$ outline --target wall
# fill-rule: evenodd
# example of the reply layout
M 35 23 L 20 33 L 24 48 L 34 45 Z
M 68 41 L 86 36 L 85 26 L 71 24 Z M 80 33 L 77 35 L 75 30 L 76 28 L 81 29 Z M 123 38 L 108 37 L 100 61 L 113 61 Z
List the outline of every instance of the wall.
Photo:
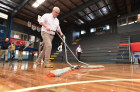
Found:
M 140 23 L 134 23 L 136 24 L 132 24 L 118 27 L 118 33 L 133 32 L 136 31 L 140 31 Z
M 40 32 L 34 31 L 30 28 L 26 26 L 19 24 L 15 22 L 13 22 L 13 25 L 12 30 L 15 31 L 25 33 L 29 35 L 33 35 L 37 37 L 40 37 L 41 39 L 41 35 Z

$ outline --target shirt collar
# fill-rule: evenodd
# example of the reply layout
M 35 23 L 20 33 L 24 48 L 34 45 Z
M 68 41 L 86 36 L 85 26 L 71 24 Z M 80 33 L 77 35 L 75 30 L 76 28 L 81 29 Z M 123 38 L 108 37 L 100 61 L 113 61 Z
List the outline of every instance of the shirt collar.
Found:
M 52 13 L 50 13 L 51 17 L 54 19 L 56 18 L 54 18 Z

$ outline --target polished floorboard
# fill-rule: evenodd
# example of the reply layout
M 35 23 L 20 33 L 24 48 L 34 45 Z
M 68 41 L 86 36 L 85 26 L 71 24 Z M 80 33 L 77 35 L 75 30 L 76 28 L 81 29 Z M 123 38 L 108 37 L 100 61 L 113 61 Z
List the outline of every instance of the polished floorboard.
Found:
M 47 77 L 46 74 L 48 74 L 50 70 L 59 69 L 60 69 L 64 68 L 68 66 L 68 64 L 60 62 L 52 62 L 54 68 L 45 68 L 42 66 L 37 66 L 35 62 L 31 61 L 25 61 L 19 62 L 13 61 L 15 62 L 6 62 L 4 65 L 1 61 L 0 64 L 0 92 L 140 92 L 140 65 L 122 64 L 114 64 L 94 63 L 90 63 L 88 64 L 95 65 L 102 65 L 106 68 L 96 69 L 79 69 L 71 71 L 59 77 Z M 79 63 L 73 63 L 72 64 L 76 65 Z

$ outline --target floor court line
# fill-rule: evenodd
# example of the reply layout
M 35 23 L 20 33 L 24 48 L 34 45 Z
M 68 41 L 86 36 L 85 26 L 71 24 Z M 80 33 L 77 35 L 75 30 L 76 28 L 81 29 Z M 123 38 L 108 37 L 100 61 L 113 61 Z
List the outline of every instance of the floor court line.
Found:
M 109 79 L 121 79 L 123 78 L 111 77 L 104 76 L 94 75 L 89 75 L 85 74 L 81 74 L 79 75 L 83 75 L 87 77 L 94 77 L 92 76 L 96 77 Z M 72 73 L 76 75 L 79 73 Z
M 10 92 L 24 92 L 34 90 L 46 88 L 58 87 L 61 86 L 71 85 L 78 84 L 89 83 L 93 83 L 97 82 L 95 83 L 108 82 L 112 82 L 125 81 L 135 81 L 140 82 L 140 79 L 111 79 L 109 80 L 98 80 L 84 81 L 75 82 L 63 83 L 56 84 L 46 85 L 41 86 L 31 87 L 22 89 L 7 91 Z

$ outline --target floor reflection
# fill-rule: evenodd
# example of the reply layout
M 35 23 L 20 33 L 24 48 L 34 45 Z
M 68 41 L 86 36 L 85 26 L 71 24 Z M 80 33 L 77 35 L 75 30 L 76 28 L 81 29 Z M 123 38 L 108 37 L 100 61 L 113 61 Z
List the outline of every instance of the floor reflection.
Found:
M 13 70 L 13 72 L 16 72 L 18 70 L 28 70 L 29 69 L 36 70 L 37 66 L 38 65 L 34 62 L 29 61 L 25 61 L 19 62 L 14 61 L 12 62 L 0 63 L 0 68 L 5 69 Z
M 42 65 L 38 66 L 37 65 L 35 62 L 31 61 L 25 61 L 19 62 L 13 61 L 15 62 L 6 62 L 4 65 L 1 61 L 0 64 L 0 85 L 9 89 L 9 90 L 13 90 L 26 88 L 31 87 L 36 87 L 46 85 L 52 85 L 51 87 L 39 89 L 37 90 L 28 91 L 31 92 L 77 92 L 123 92 L 133 92 L 133 90 L 135 90 L 134 92 L 140 92 L 139 85 L 140 82 L 138 81 L 119 81 L 91 83 L 85 83 L 72 85 L 54 86 L 53 85 L 54 84 L 59 84 L 64 83 L 68 84 L 71 82 L 93 81 L 103 80 L 105 81 L 120 79 L 130 79 L 128 80 L 135 79 L 139 79 L 140 77 L 140 65 L 120 64 L 104 64 L 94 63 L 90 63 L 88 64 L 95 65 L 104 65 L 105 67 L 105 69 L 78 69 L 67 74 L 59 77 L 53 77 L 51 78 L 46 76 L 46 74 L 50 72 L 50 70 L 57 69 L 61 69 L 69 66 L 67 65 L 69 64 L 57 62 L 53 62 L 53 64 L 54 68 L 44 68 Z M 78 63 L 72 63 L 72 64 L 76 65 Z

